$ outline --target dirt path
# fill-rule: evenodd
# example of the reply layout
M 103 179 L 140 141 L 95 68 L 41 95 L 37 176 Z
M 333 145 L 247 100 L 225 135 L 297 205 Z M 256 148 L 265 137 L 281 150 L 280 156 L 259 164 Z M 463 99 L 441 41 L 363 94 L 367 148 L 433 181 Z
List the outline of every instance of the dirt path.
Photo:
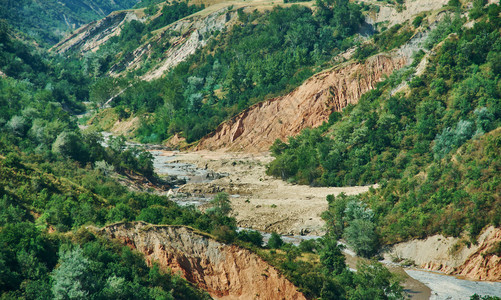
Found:
M 268 153 L 260 154 L 250 154 L 206 151 L 190 152 L 174 152 L 164 151 L 163 155 L 170 156 L 175 155 L 173 162 L 188 163 L 220 173 L 227 173 L 229 176 L 214 180 L 209 183 L 189 183 L 179 188 L 180 192 L 195 194 L 213 194 L 223 191 L 232 195 L 231 199 L 233 211 L 239 226 L 269 232 L 275 231 L 280 234 L 293 235 L 309 234 L 314 235 L 322 235 L 324 231 L 324 223 L 320 216 L 327 208 L 326 196 L 330 194 L 338 195 L 343 192 L 347 194 L 356 194 L 368 191 L 369 186 L 357 187 L 329 188 L 322 188 L 290 184 L 266 175 L 265 170 L 265 165 L 273 159 Z

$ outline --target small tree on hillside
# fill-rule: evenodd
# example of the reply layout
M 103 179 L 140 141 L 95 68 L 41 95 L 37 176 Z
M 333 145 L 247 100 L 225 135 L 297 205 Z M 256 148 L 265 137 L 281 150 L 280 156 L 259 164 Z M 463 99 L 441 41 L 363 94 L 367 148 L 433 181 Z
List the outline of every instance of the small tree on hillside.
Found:
M 343 232 L 343 237 L 349 246 L 359 255 L 366 257 L 373 255 L 377 248 L 378 244 L 378 238 L 375 231 L 376 227 L 373 218 L 374 214 L 370 208 L 367 208 L 365 204 L 357 200 L 348 201 L 344 214 L 345 214 L 344 218 L 348 225 Z
M 216 195 L 210 202 L 211 208 L 206 211 L 210 214 L 211 214 L 215 215 L 219 217 L 225 216 L 229 214 L 231 210 L 231 203 L 229 199 L 229 195 L 225 192 L 221 192 Z
M 269 248 L 273 249 L 277 249 L 281 247 L 284 243 L 280 236 L 280 235 L 275 232 L 272 232 L 270 239 L 269 239 L 267 244 Z

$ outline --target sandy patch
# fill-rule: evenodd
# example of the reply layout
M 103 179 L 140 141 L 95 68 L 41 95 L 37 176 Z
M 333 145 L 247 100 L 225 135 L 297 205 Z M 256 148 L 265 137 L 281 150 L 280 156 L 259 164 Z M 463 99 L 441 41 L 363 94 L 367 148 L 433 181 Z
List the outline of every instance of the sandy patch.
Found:
M 174 162 L 190 163 L 202 168 L 206 168 L 219 173 L 228 173 L 229 176 L 215 180 L 209 183 L 189 183 L 180 188 L 181 192 L 196 194 L 212 194 L 222 191 L 227 192 L 232 195 L 231 199 L 233 210 L 232 214 L 236 219 L 239 226 L 269 232 L 275 231 L 281 234 L 294 235 L 321 235 L 325 232 L 324 225 L 321 215 L 328 207 L 325 197 L 330 194 L 338 195 L 343 192 L 349 195 L 362 193 L 369 190 L 369 186 L 344 187 L 340 188 L 314 187 L 290 184 L 281 180 L 276 179 L 265 174 L 265 165 L 274 159 L 268 153 L 254 154 L 219 152 L 215 151 L 181 152 L 171 152 L 165 151 L 164 155 L 174 155 L 178 158 Z

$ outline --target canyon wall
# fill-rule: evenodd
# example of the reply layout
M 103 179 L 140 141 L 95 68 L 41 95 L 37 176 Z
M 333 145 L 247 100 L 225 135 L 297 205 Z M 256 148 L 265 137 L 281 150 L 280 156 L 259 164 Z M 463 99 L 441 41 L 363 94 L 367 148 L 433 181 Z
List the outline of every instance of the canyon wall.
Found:
M 145 41 L 134 50 L 123 55 L 121 59 L 110 68 L 109 75 L 116 77 L 124 74 L 128 71 L 142 68 L 145 61 L 155 51 L 163 53 L 160 58 L 153 60 L 154 67 L 140 78 L 147 81 L 159 78 L 167 71 L 186 59 L 198 49 L 203 48 L 213 36 L 214 32 L 218 32 L 233 24 L 237 18 L 237 12 L 228 10 L 227 6 L 212 12 L 206 11 L 183 18 L 163 28 L 152 32 L 152 37 Z M 100 20 L 84 26 L 71 35 L 54 46 L 51 51 L 58 53 L 71 52 L 78 52 L 82 54 L 96 51 L 113 36 L 118 36 L 125 24 L 133 20 L 145 22 L 144 13 L 140 10 L 128 10 L 115 12 Z
M 328 120 L 331 113 L 335 111 L 340 111 L 349 104 L 356 104 L 362 94 L 374 88 L 377 83 L 385 76 L 400 68 L 406 63 L 407 59 L 402 56 L 381 54 L 372 57 L 363 62 L 350 62 L 315 75 L 306 81 L 292 92 L 284 96 L 271 99 L 257 104 L 249 108 L 222 124 L 213 132 L 202 139 L 195 149 L 200 150 L 205 149 L 210 150 L 223 149 L 233 151 L 260 152 L 267 151 L 276 139 L 284 140 L 288 137 L 296 135 L 302 130 L 309 127 L 317 127 Z
M 385 256 L 388 259 L 396 258 L 413 260 L 418 267 L 430 270 L 443 272 L 449 274 L 463 276 L 470 279 L 476 280 L 501 281 L 501 257 L 491 252 L 495 245 L 501 241 L 501 229 L 490 226 L 477 238 L 477 244 L 468 244 L 462 241 L 467 239 L 464 238 L 445 237 L 441 235 L 432 236 L 422 240 L 417 240 L 396 244 L 391 249 Z
M 72 34 L 51 48 L 51 51 L 58 53 L 63 53 L 69 51 L 76 51 L 84 53 L 91 51 L 92 52 L 97 51 L 101 45 L 108 41 L 111 37 L 119 35 L 124 24 L 133 20 L 140 20 L 135 11 L 117 11 L 100 20 L 88 24 L 78 29 Z
M 165 52 L 161 61 L 157 63 L 155 67 L 142 76 L 143 80 L 151 80 L 159 78 L 167 71 L 188 58 L 190 55 L 194 54 L 197 49 L 203 48 L 214 35 L 215 32 L 221 31 L 225 28 L 230 26 L 237 20 L 237 12 L 228 10 L 228 6 L 205 15 L 201 13 L 180 20 L 161 30 L 161 32 L 148 43 L 148 47 L 154 46 L 162 42 L 165 37 L 171 31 L 180 33 L 180 36 L 174 36 L 168 41 L 172 46 Z M 140 68 L 142 62 L 138 55 L 136 59 L 129 64 L 128 68 Z
M 144 253 L 146 260 L 149 265 L 156 261 L 164 270 L 170 269 L 174 272 L 180 272 L 183 277 L 205 290 L 213 297 L 219 299 L 305 299 L 302 293 L 298 292 L 295 286 L 275 269 L 255 254 L 246 249 L 233 245 L 227 245 L 219 242 L 205 235 L 183 226 L 156 226 L 141 222 L 119 223 L 104 227 L 101 232 L 111 238 L 117 239 L 134 249 Z

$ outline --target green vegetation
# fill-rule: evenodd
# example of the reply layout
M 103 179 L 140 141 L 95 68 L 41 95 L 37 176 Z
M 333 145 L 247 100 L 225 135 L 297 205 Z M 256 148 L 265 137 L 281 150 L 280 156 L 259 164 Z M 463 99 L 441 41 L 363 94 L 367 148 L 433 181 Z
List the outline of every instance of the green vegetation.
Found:
M 445 19 L 431 35 L 428 43 L 435 45 L 443 41 L 435 50 L 436 54 L 430 56 L 426 71 L 421 76 L 413 76 L 413 66 L 391 76 L 374 90 L 364 95 L 356 106 L 349 106 L 341 113 L 333 113 L 329 123 L 318 128 L 306 130 L 286 143 L 277 140 L 271 150 L 276 159 L 267 167 L 268 174 L 302 184 L 333 186 L 380 184 L 380 188 L 353 200 L 368 204 L 374 214 L 373 220 L 380 240 L 386 244 L 412 238 L 421 238 L 438 232 L 456 236 L 465 230 L 469 232 L 473 240 L 483 227 L 489 224 L 500 226 L 499 154 L 501 98 L 499 58 L 501 40 L 499 36 L 499 5 L 489 5 L 472 28 L 462 28 L 460 19 Z M 344 208 L 336 207 L 338 201 L 345 202 L 343 197 L 329 201 L 331 208 L 328 217 L 336 234 L 363 241 L 365 237 L 353 236 L 349 228 L 357 223 L 344 218 Z M 393 89 L 404 80 L 408 80 L 409 94 L 391 94 Z M 370 233 L 373 228 L 368 224 L 356 224 Z
M 362 21 L 360 7 L 345 0 L 318 0 L 316 10 L 296 5 L 264 12 L 237 10 L 239 21 L 230 31 L 214 32 L 207 46 L 169 72 L 165 78 L 150 82 L 136 82 L 130 78 L 148 71 L 148 66 L 117 79 L 105 76 L 117 62 L 151 37 L 150 33 L 204 8 L 179 1 L 164 5 L 158 18 L 131 22 L 97 52 L 81 58 L 50 56 L 24 41 L 19 31 L 50 45 L 66 30 L 62 15 L 79 25 L 113 9 L 132 6 L 138 1 L 64 1 L 65 9 L 54 1 L 23 1 L 2 1 L 0 29 L 0 263 L 0 298 L 205 299 L 210 297 L 177 276 L 146 265 L 142 255 L 85 229 L 122 221 L 143 221 L 155 224 L 186 225 L 210 234 L 220 241 L 250 248 L 276 267 L 310 298 L 335 299 L 403 299 L 403 291 L 394 275 L 377 262 L 358 264 L 356 273 L 349 270 L 337 240 L 342 237 L 361 256 L 371 257 L 380 245 L 438 233 L 456 236 L 467 230 L 472 242 L 486 224 L 501 225 L 500 170 L 501 120 L 499 5 L 484 6 L 484 1 L 475 0 L 470 18 L 477 20 L 472 28 L 463 28 L 464 20 L 458 17 L 443 20 L 425 44 L 431 51 L 426 72 L 415 77 L 415 66 L 424 53 L 417 53 L 415 64 L 391 76 L 362 98 L 359 103 L 333 115 L 321 128 L 307 130 L 287 143 L 277 141 L 270 150 L 277 159 L 268 166 L 268 173 L 296 183 L 331 186 L 379 183 L 380 187 L 360 196 L 328 196 L 329 210 L 323 214 L 330 234 L 317 241 L 304 241 L 297 247 L 286 243 L 274 232 L 265 247 L 259 231 L 237 231 L 235 219 L 228 216 L 231 210 L 228 193 L 217 194 L 206 214 L 191 207 L 180 207 L 166 197 L 128 190 L 123 183 L 136 180 L 159 185 L 165 184 L 154 174 L 151 154 L 137 147 L 127 147 L 123 137 L 104 139 L 96 132 L 78 130 L 76 115 L 86 110 L 82 102 L 92 100 L 98 107 L 114 96 L 113 107 L 120 119 L 143 115 L 138 137 L 145 142 L 159 142 L 178 132 L 192 143 L 216 127 L 221 121 L 258 102 L 291 90 L 316 71 L 329 65 L 333 55 L 356 44 L 354 35 Z M 355 57 L 361 60 L 376 52 L 389 50 L 405 43 L 425 20 L 421 15 L 410 24 L 394 26 L 357 51 Z M 157 0 L 143 2 L 147 17 L 158 12 Z M 167 42 L 153 52 L 149 60 L 158 60 L 171 45 Z M 393 95 L 392 90 L 406 80 L 410 92 Z M 488 253 L 499 254 L 501 246 L 496 243 Z M 449 3 L 459 9 L 456 0 Z M 89 7 L 101 7 L 99 13 Z
M 116 0 L 112 1 L 102 0 L 64 0 L 60 1 L 52 0 L 37 1 L 33 0 L 18 0 L 14 1 L 0 1 L 0 19 L 6 20 L 18 31 L 24 33 L 40 42 L 50 45 L 54 44 L 60 40 L 65 34 L 85 24 L 103 17 L 115 10 L 131 8 L 139 0 Z
M 142 126 L 136 133 L 142 142 L 159 142 L 177 133 L 185 137 L 189 143 L 197 140 L 215 128 L 222 121 L 255 103 L 291 90 L 312 74 L 318 66 L 329 61 L 333 55 L 353 44 L 352 36 L 358 28 L 362 20 L 359 7 L 346 0 L 319 1 L 319 8 L 315 14 L 310 8 L 296 5 L 287 8 L 275 7 L 272 11 L 246 13 L 242 10 L 238 10 L 239 24 L 228 31 L 211 33 L 216 37 L 211 38 L 207 46 L 173 69 L 165 78 L 150 82 L 141 82 L 133 83 L 134 89 L 128 89 L 110 103 L 118 110 L 127 110 L 136 115 L 148 115 L 142 121 Z M 111 48 L 133 48 L 138 46 L 142 36 L 153 29 L 158 28 L 183 15 L 172 12 L 175 18 L 165 14 L 165 22 L 158 18 L 147 24 L 132 21 L 120 36 L 112 38 L 98 55 L 106 57 L 116 57 Z M 184 3 L 179 3 L 175 11 L 195 10 L 200 8 L 186 7 Z M 118 84 L 107 79 L 102 80 L 108 80 L 107 85 L 111 91 Z M 172 6 L 165 6 L 163 10 L 173 10 Z M 162 49 L 168 49 L 171 45 L 165 44 Z M 162 24 L 156 26 L 157 19 Z M 137 72 L 145 72 L 146 68 Z
M 283 242 L 278 234 L 273 234 L 268 244 L 270 250 L 249 246 L 254 251 L 285 274 L 287 278 L 291 280 L 308 299 L 405 299 L 404 293 L 397 277 L 389 272 L 382 264 L 374 261 L 360 262 L 357 266 L 357 272 L 353 272 L 348 269 L 343 253 L 334 236 L 326 236 L 320 239 L 305 241 L 298 247 Z
M 153 223 L 190 225 L 203 231 L 214 232 L 221 228 L 237 229 L 234 220 L 224 216 L 205 215 L 193 208 L 182 208 L 164 197 L 143 193 L 133 193 L 115 179 L 135 178 L 158 181 L 154 174 L 151 154 L 140 149 L 125 146 L 124 137 L 110 138 L 104 148 L 101 135 L 93 132 L 79 132 L 73 112 L 83 110 L 78 98 L 79 91 L 83 91 L 90 80 L 79 71 L 77 62 L 45 58 L 14 37 L 7 27 L 2 27 L 1 68 L 9 76 L 0 79 L 0 291 L 2 298 L 40 299 L 95 298 L 104 299 L 129 298 L 152 299 L 205 299 L 210 298 L 177 276 L 159 271 L 158 267 L 148 268 L 142 256 L 126 247 L 116 245 L 81 228 L 89 224 L 100 226 L 119 221 L 142 220 Z M 11 65 L 17 62 L 22 71 L 14 72 Z
M 221 192 L 216 195 L 210 202 L 211 208 L 206 211 L 210 214 L 213 214 L 221 217 L 223 216 L 227 216 L 231 211 L 231 204 L 229 199 L 229 195 L 227 193 Z
M 374 36 L 372 42 L 365 43 L 356 48 L 353 58 L 359 60 L 363 60 L 372 55 L 382 52 L 397 48 L 409 41 L 414 34 L 414 30 L 409 26 L 405 24 L 396 24 L 389 29 L 382 32 Z
M 76 232 L 70 236 L 46 233 L 30 222 L 6 224 L 0 231 L 0 262 L 2 269 L 0 276 L 0 291 L 3 299 L 117 299 L 117 297 L 124 299 L 211 299 L 207 294 L 197 290 L 184 280 L 176 275 L 161 272 L 157 266 L 150 268 L 146 265 L 142 255 L 125 246 L 119 245 L 83 229 Z

